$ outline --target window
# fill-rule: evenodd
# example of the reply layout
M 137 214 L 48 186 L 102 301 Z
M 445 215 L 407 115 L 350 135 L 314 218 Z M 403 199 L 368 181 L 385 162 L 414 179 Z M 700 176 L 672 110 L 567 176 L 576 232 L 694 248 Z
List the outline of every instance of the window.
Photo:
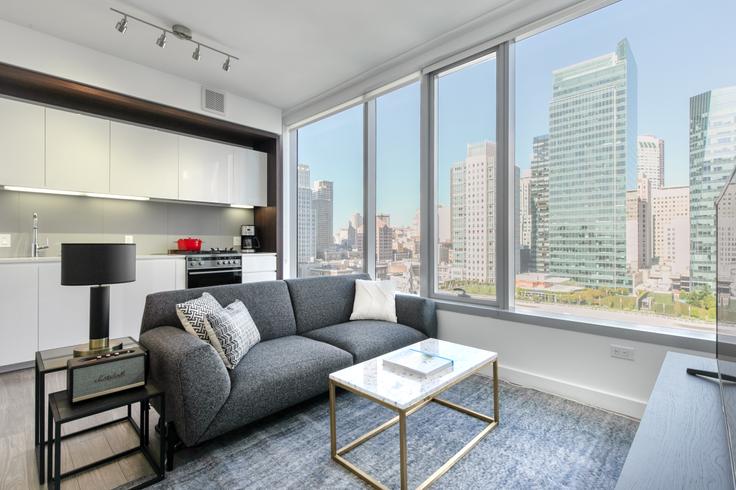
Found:
M 435 132 L 435 231 L 434 235 L 435 257 L 435 292 L 455 295 L 460 299 L 469 298 L 492 302 L 496 296 L 496 221 L 496 60 L 494 54 L 439 73 L 434 76 Z
M 419 214 L 420 200 L 420 87 L 418 82 L 376 98 L 376 277 L 380 279 L 391 279 L 399 292 L 419 294 L 420 241 L 421 235 Z
M 357 106 L 298 129 L 297 134 L 297 274 L 302 277 L 343 274 L 363 271 L 363 236 L 357 232 L 358 224 L 362 225 L 363 201 L 363 106 Z
M 516 45 L 515 156 L 520 176 L 516 191 L 518 201 L 515 305 L 545 313 L 563 313 L 605 321 L 711 331 L 715 317 L 715 251 L 714 200 L 736 164 L 736 64 L 723 62 L 734 57 L 731 19 L 736 18 L 736 4 L 729 0 L 700 3 L 696 9 L 686 0 L 624 0 L 601 10 L 520 41 Z

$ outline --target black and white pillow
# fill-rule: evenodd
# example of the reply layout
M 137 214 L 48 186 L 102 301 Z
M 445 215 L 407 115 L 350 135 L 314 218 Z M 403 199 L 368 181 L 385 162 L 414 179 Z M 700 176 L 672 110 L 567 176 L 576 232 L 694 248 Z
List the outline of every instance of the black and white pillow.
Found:
M 201 297 L 182 303 L 176 305 L 177 315 L 186 331 L 198 337 L 206 342 L 211 343 L 207 330 L 207 315 L 214 312 L 222 309 L 222 307 L 216 299 L 211 294 L 204 292 Z
M 233 369 L 253 346 L 260 342 L 260 334 L 247 308 L 241 301 L 237 300 L 226 307 L 208 314 L 206 323 L 211 344 L 220 355 L 227 368 Z

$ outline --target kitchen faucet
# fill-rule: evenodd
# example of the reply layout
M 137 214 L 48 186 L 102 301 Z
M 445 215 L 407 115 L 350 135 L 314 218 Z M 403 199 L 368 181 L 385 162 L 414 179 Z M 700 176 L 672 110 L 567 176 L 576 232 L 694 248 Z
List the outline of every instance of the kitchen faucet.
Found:
M 47 237 L 46 241 L 46 245 L 38 245 L 38 214 L 33 212 L 33 225 L 32 234 L 31 253 L 31 257 L 39 257 L 38 253 L 40 250 L 49 249 L 49 241 Z

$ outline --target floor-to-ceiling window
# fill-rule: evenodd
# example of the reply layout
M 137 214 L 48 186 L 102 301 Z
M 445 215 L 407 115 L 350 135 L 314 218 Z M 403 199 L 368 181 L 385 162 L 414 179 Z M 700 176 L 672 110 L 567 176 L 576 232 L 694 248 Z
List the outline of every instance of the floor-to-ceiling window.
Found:
M 375 230 L 376 278 L 393 280 L 399 292 L 418 294 L 420 285 L 420 242 L 422 235 L 420 218 L 420 84 L 416 82 L 381 96 L 375 100 L 376 108 L 376 219 Z
M 434 288 L 437 293 L 448 293 L 463 298 L 493 301 L 496 296 L 496 146 L 496 57 L 491 54 L 451 68 L 433 75 L 435 113 L 434 198 Z
M 359 105 L 297 129 L 297 176 L 296 180 L 297 220 L 297 274 L 302 277 L 343 274 L 363 271 L 363 232 L 363 106 Z
M 714 200 L 736 164 L 736 52 L 732 31 L 736 2 L 716 0 L 694 4 L 688 0 L 626 0 L 516 42 L 516 162 L 521 174 L 516 191 L 519 198 L 517 236 L 519 245 L 515 284 L 516 305 L 544 314 L 567 314 L 599 321 L 708 331 L 713 327 L 716 302 Z

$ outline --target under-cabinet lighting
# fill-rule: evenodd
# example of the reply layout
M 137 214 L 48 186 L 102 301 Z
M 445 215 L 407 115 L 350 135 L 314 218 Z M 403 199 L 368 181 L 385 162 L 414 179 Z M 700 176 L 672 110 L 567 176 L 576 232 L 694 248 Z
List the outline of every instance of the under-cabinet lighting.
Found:
M 252 205 L 244 205 L 236 204 L 232 204 L 229 206 L 233 208 L 248 209 L 254 209 L 254 206 Z
M 58 190 L 54 189 L 36 188 L 16 186 L 11 186 L 5 185 L 3 189 L 10 191 L 47 194 L 74 196 L 83 196 L 88 197 L 109 199 L 126 200 L 146 201 L 150 200 L 148 197 L 132 196 L 98 193 L 89 193 L 74 191 Z

